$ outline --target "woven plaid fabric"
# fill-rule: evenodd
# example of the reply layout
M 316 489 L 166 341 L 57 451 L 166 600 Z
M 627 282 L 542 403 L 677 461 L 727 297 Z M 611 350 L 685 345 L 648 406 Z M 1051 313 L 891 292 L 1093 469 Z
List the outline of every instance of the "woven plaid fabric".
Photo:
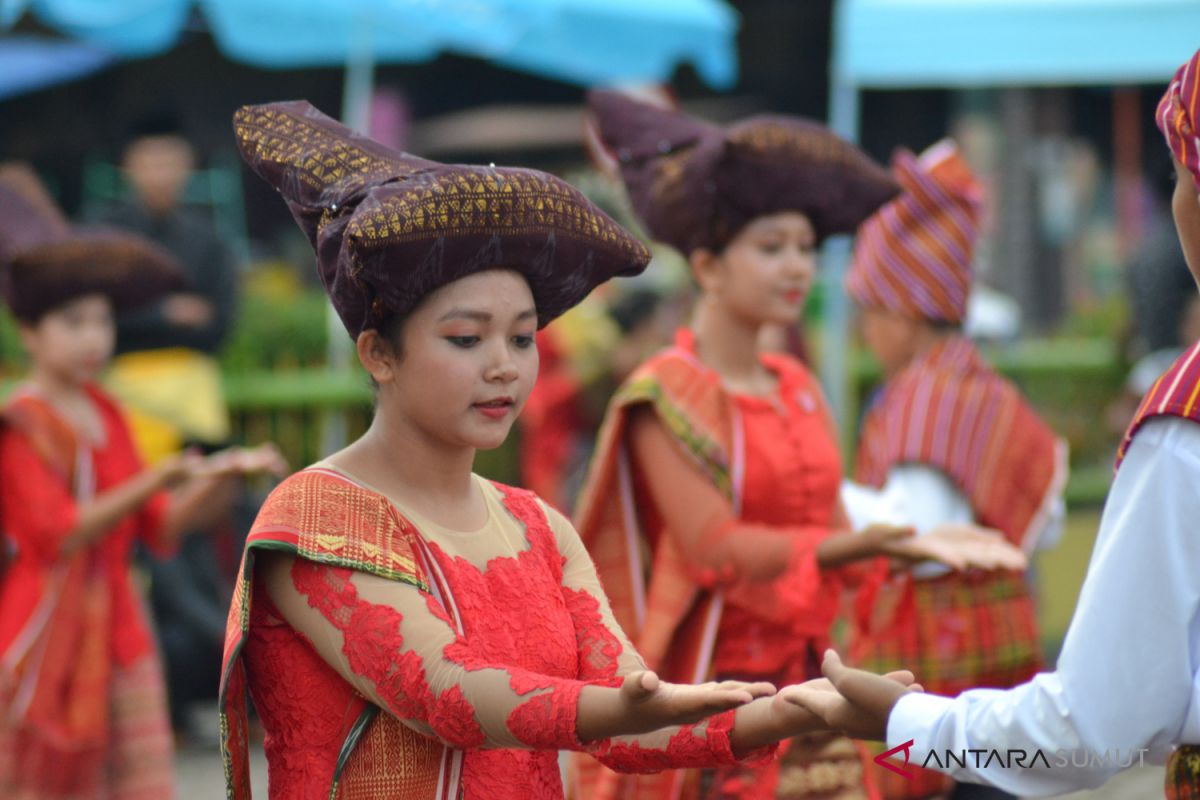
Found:
M 221 748 L 229 800 L 247 800 L 251 797 L 247 724 L 247 675 L 241 652 L 248 630 L 255 553 L 265 549 L 289 552 L 314 561 L 339 566 L 427 588 L 412 551 L 413 529 L 381 498 L 324 470 L 311 469 L 298 472 L 276 488 L 261 510 L 250 533 L 229 615 L 220 696 Z M 416 736 L 395 720 L 370 725 L 372 714 L 364 701 L 360 723 L 349 727 L 343 752 L 353 755 L 361 743 L 370 752 L 404 752 L 404 758 L 392 758 L 365 766 L 361 758 L 350 758 L 330 789 L 330 796 L 361 797 L 358 786 L 404 788 L 398 796 L 433 799 L 442 748 L 438 745 L 436 754 L 430 752 L 429 740 Z
M 1058 496 L 1066 477 L 1066 447 L 1027 404 L 1015 386 L 991 369 L 968 338 L 954 335 L 925 351 L 884 386 L 864 417 L 856 463 L 857 479 L 871 486 L 883 486 L 892 466 L 905 463 L 924 464 L 940 470 L 966 495 L 979 522 L 1001 530 L 1014 545 L 1028 548 L 1041 525 L 1048 501 Z
M 1168 760 L 1164 786 L 1164 793 L 1167 800 L 1200 800 L 1200 746 L 1185 745 L 1176 749 Z
M 883 486 L 892 466 L 914 462 L 940 469 L 967 496 L 978 522 L 998 528 L 1015 544 L 1030 547 L 1041 529 L 1050 500 L 1057 497 L 1065 480 L 1065 448 L 1026 404 L 1014 387 L 987 367 L 971 342 L 956 336 L 930 350 L 889 381 L 864 420 L 857 466 L 857 478 L 870 485 Z M 1033 604 L 1022 575 L 953 574 L 923 582 L 904 576 L 884 584 L 873 601 L 860 597 L 849 652 L 854 662 L 873 670 L 911 669 L 930 692 L 952 695 L 978 686 L 1009 687 L 1031 678 L 1041 666 L 1040 646 Z M 936 795 L 947 786 L 945 776 L 924 771 L 912 781 L 881 775 L 881 789 L 887 798 L 920 798 Z
M 631 494 L 622 491 L 621 464 L 625 452 L 624 439 L 630 410 L 650 403 L 659 419 L 721 491 L 732 498 L 732 439 L 726 395 L 703 377 L 693 357 L 679 346 L 664 351 L 639 367 L 613 399 L 598 437 L 597 447 L 578 504 L 575 522 L 604 585 L 615 619 L 630 636 L 649 667 L 668 680 L 690 682 L 696 666 L 708 657 L 702 650 L 701 626 L 693 623 L 703 619 L 713 599 L 712 593 L 701 593 L 673 536 L 662 536 L 652 547 L 638 528 L 644 522 Z M 695 772 L 666 772 L 655 775 L 618 775 L 587 756 L 575 755 L 571 765 L 573 796 L 594 800 L 657 800 L 671 795 L 678 779 L 689 793 L 695 790 Z M 630 549 L 635 546 L 645 572 L 634 577 L 635 554 Z M 632 521 L 636 530 L 626 530 Z
M 109 740 L 94 750 L 79 749 L 72 753 L 58 745 L 56 749 L 35 746 L 41 743 L 29 732 L 0 719 L 0 795 L 7 800 L 65 800 L 72 798 L 101 796 L 113 800 L 173 797 L 175 780 L 173 739 L 167 711 L 166 687 L 157 654 L 151 654 L 126 667 L 118 666 L 113 671 L 109 692 L 105 695 L 110 707 Z M 0 709 L 13 708 L 12 685 L 0 685 Z
M 875 672 L 911 669 L 929 692 L 952 696 L 972 687 L 1011 687 L 1031 679 L 1042 666 L 1034 606 L 1021 576 L 1008 574 L 990 575 L 951 575 L 927 581 L 900 579 L 883 586 L 874 605 L 870 635 L 856 637 L 850 649 L 853 662 Z M 943 773 L 911 767 L 912 781 L 882 770 L 875 774 L 882 796 L 891 800 L 910 800 L 938 796 L 952 784 Z
M 1118 469 L 1136 433 L 1145 422 L 1157 416 L 1171 416 L 1200 421 L 1200 343 L 1196 343 L 1177 359 L 1171 368 L 1158 379 L 1144 398 L 1129 427 L 1119 450 L 1116 465 Z
M 1032 601 L 1021 576 L 1008 574 L 989 575 L 965 574 L 922 581 L 896 580 L 882 588 L 875 606 L 870 637 L 856 641 L 852 652 L 855 661 L 875 671 L 910 668 L 929 692 L 953 696 L 971 687 L 1010 687 L 1030 679 L 1042 665 Z
M 1187 63 L 1180 67 L 1170 83 L 1157 109 L 1156 120 L 1175 159 L 1186 167 L 1192 175 L 1198 191 L 1200 191 L 1200 50 L 1198 50 Z

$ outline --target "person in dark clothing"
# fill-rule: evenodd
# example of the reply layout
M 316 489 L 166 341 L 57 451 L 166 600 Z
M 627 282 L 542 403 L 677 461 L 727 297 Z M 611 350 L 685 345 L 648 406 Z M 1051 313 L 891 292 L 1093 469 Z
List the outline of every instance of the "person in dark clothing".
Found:
M 158 243 L 177 257 L 185 272 L 187 287 L 149 307 L 117 317 L 117 354 L 108 385 L 128 406 L 135 438 L 146 460 L 152 463 L 184 448 L 212 451 L 228 445 L 231 434 L 216 356 L 230 329 L 236 308 L 237 264 L 207 214 L 182 202 L 195 168 L 195 152 L 172 118 L 162 117 L 146 121 L 135 130 L 123 152 L 121 169 L 131 191 L 128 200 L 100 211 L 96 221 L 134 231 Z M 232 568 L 221 568 L 217 550 L 239 550 L 245 529 L 236 523 L 234 510 L 241 488 L 231 485 L 226 493 L 213 501 L 203 528 L 216 529 L 217 536 L 191 536 L 169 560 L 147 559 L 151 580 L 151 603 L 166 664 L 172 723 L 178 735 L 191 735 L 190 714 L 194 702 L 216 697 Z
M 172 347 L 183 347 L 211 355 L 216 353 L 229 331 L 236 305 L 236 265 L 231 251 L 219 237 L 209 217 L 182 203 L 184 190 L 193 171 L 195 159 L 192 147 L 168 118 L 145 124 L 125 148 L 121 170 L 134 193 L 129 201 L 103 210 L 100 220 L 145 235 L 177 255 L 182 262 L 189 281 L 188 291 L 173 294 L 151 307 L 119 319 L 118 352 L 134 352 Z

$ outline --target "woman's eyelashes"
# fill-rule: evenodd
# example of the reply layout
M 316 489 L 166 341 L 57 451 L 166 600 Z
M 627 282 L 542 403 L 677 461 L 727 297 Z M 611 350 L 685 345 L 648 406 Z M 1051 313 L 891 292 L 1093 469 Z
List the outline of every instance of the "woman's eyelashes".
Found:
M 477 335 L 452 335 L 443 337 L 447 341 L 458 348 L 468 349 L 478 345 L 481 341 L 481 337 Z M 535 342 L 534 336 L 529 334 L 519 334 L 511 337 L 511 341 L 514 346 L 520 349 L 526 349 L 532 347 Z

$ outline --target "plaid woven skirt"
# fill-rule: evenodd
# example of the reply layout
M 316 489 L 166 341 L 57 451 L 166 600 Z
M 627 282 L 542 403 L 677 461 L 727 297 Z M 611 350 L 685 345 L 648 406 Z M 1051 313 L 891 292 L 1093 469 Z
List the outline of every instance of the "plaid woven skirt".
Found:
M 1169 800 L 1200 800 L 1200 745 L 1182 745 L 1175 750 L 1168 761 L 1165 782 L 1165 797 Z
M 7 800 L 168 800 L 174 797 L 174 746 L 168 717 L 165 685 L 158 655 L 154 652 L 129 667 L 115 669 L 111 685 L 110 734 L 105 745 L 85 753 L 52 740 L 30 726 L 0 715 L 0 796 Z M 10 708 L 11 691 L 0 689 L 0 712 Z
M 1008 688 L 1029 680 L 1041 669 L 1042 657 L 1034 607 L 1023 578 L 1019 575 L 968 573 L 921 581 L 906 579 L 889 582 L 880 590 L 866 633 L 859 631 L 849 650 L 854 664 L 875 672 L 910 669 L 928 692 L 953 696 L 973 687 Z M 942 796 L 954 783 L 942 773 L 910 766 L 911 780 L 883 769 L 874 775 L 885 800 L 919 800 Z M 873 747 L 872 754 L 882 753 L 885 747 Z

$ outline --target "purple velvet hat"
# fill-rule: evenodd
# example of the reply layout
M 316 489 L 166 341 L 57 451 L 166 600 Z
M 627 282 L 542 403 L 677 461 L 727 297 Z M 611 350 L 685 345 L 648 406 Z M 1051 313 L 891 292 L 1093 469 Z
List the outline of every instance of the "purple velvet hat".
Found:
M 638 274 L 650 260 L 647 248 L 570 185 L 549 174 L 528 169 L 442 164 L 390 149 L 345 127 L 302 100 L 244 107 L 234 115 L 234 132 L 243 157 L 251 169 L 280 192 L 294 217 L 315 248 L 320 278 L 350 336 L 380 325 L 390 314 L 408 314 L 429 292 L 455 280 L 487 269 L 510 268 L 526 276 L 536 303 L 540 327 L 582 300 L 595 286 L 615 276 Z
M 654 238 L 671 245 L 686 255 L 701 247 L 719 252 L 748 223 L 758 217 L 785 211 L 799 211 L 809 218 L 820 240 L 832 234 L 851 233 L 861 222 L 900 191 L 890 174 L 856 147 L 815 122 L 784 116 L 758 115 L 724 128 L 611 91 L 592 91 L 588 103 L 605 146 L 614 154 L 634 208 Z
M 0 164 L 0 284 L 5 301 L 18 319 L 29 322 L 74 299 L 95 292 L 109 297 L 118 312 L 139 307 L 183 286 L 183 274 L 172 254 L 140 236 L 111 229 L 71 226 L 32 170 L 24 164 Z

